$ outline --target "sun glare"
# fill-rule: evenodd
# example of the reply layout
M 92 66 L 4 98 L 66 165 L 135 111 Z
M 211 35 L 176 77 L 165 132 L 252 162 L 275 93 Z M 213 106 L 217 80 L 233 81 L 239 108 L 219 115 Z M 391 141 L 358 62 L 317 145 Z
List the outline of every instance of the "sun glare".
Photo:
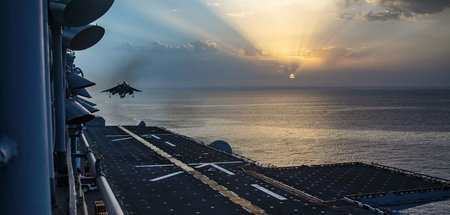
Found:
M 320 44 L 316 36 L 326 28 L 330 21 L 328 15 L 333 2 L 327 0 L 307 1 L 289 0 L 283 1 L 263 0 L 261 1 L 228 1 L 222 4 L 220 8 L 215 7 L 216 13 L 221 13 L 221 17 L 235 29 L 236 29 L 250 41 L 255 47 L 259 47 L 271 55 L 272 59 L 275 58 L 281 61 L 295 62 L 304 61 L 308 64 L 309 60 L 305 61 L 302 51 L 315 48 Z M 298 56 L 298 59 L 292 59 L 292 56 Z M 240 14 L 240 16 L 230 15 L 231 14 Z

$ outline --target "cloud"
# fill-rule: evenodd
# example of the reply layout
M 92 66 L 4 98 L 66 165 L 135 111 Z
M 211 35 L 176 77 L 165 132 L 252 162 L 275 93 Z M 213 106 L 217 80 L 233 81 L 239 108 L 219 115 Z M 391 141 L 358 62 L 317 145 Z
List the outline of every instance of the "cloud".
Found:
M 243 56 L 264 56 L 266 55 L 265 51 L 256 47 L 252 46 L 248 46 L 240 49 L 234 50 L 233 53 Z
M 291 62 L 287 63 L 281 63 L 276 67 L 276 71 L 279 73 L 289 74 L 295 74 L 301 70 L 302 68 L 300 62 Z
M 220 7 L 220 3 L 218 2 L 208 2 L 207 5 L 210 6 Z
M 132 44 L 131 42 L 126 42 L 122 44 L 118 47 L 117 46 L 117 50 L 124 50 L 131 51 L 135 50 L 135 49 Z
M 393 11 L 400 12 L 404 14 L 422 14 L 420 15 L 428 14 L 432 14 L 444 11 L 446 8 L 450 7 L 450 1 L 446 0 L 371 0 L 368 2 L 374 2 L 379 4 L 392 10 Z
M 140 51 L 149 52 L 157 54 L 177 54 L 197 52 L 210 52 L 218 50 L 218 46 L 216 42 L 209 40 L 203 41 L 195 41 L 188 44 L 176 45 L 170 45 L 166 43 L 159 41 L 152 41 L 149 45 L 141 46 L 135 46 L 130 42 L 124 43 L 117 48 L 117 50 L 130 51 Z
M 435 14 L 443 11 L 450 7 L 450 1 L 446 0 L 367 0 L 367 4 L 375 4 L 383 10 L 376 11 L 363 11 L 352 14 L 348 12 L 344 12 L 334 17 L 341 20 L 357 18 L 360 19 L 364 19 L 369 21 L 373 21 L 404 20 L 413 20 L 417 17 Z M 345 8 L 347 8 L 358 3 L 360 3 L 363 1 L 355 0 L 347 0 L 343 1 L 338 1 L 338 5 L 341 5 Z
M 226 14 L 229 16 L 236 17 L 240 18 L 248 15 L 252 15 L 255 13 L 251 11 L 248 12 L 231 12 Z
M 356 17 L 358 18 L 365 19 L 369 21 L 378 21 L 397 20 L 401 18 L 401 17 L 405 17 L 401 12 L 390 10 L 383 10 L 385 11 L 373 12 L 369 12 L 363 11 L 357 14 Z M 407 16 L 410 17 L 411 17 L 411 15 Z
M 339 20 L 350 20 L 355 18 L 355 15 L 348 12 L 345 12 L 337 14 L 332 14 L 334 18 L 334 19 Z
M 209 40 L 204 40 L 206 41 L 199 41 L 191 42 L 189 45 L 192 47 L 195 52 L 208 52 L 217 51 L 218 49 L 217 43 L 213 41 Z
M 336 0 L 337 4 L 337 5 L 341 6 L 345 8 L 347 8 L 356 4 L 362 1 L 360 0 Z
M 317 58 L 324 60 L 327 64 L 336 63 L 345 59 L 349 59 L 352 60 L 365 58 L 369 56 L 371 53 L 373 51 L 365 48 L 358 49 L 346 48 L 331 46 L 330 47 L 318 49 L 313 49 L 306 53 L 306 57 Z
M 169 45 L 165 43 L 158 41 L 153 41 L 155 42 L 151 42 L 149 46 L 140 47 L 140 49 L 144 51 L 148 51 L 158 53 L 184 53 L 188 52 L 187 48 L 183 45 L 181 46 L 177 46 Z

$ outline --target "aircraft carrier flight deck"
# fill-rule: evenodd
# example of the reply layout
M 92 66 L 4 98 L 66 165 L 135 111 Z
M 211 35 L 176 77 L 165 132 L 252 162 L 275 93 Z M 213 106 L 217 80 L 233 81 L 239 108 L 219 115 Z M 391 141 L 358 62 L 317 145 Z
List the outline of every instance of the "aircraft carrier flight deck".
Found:
M 389 214 L 393 212 L 383 208 L 387 205 L 391 205 L 436 200 L 450 197 L 450 181 L 376 164 L 348 163 L 308 166 L 280 167 L 263 167 L 243 157 L 228 153 L 159 127 L 121 126 L 108 126 L 106 127 L 88 127 L 84 133 L 96 154 L 104 156 L 103 170 L 120 205 L 126 214 L 303 214 Z

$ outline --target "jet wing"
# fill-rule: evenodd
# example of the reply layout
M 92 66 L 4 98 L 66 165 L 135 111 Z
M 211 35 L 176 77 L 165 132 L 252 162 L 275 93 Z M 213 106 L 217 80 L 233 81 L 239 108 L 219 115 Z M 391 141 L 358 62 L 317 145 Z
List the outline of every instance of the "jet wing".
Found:
M 117 93 L 118 90 L 117 89 L 118 87 L 117 86 L 103 91 L 101 91 L 101 93 L 106 92 L 113 93 Z
M 132 87 L 129 87 L 129 89 L 132 93 L 134 91 L 139 92 L 143 92 L 140 90 L 136 89 Z

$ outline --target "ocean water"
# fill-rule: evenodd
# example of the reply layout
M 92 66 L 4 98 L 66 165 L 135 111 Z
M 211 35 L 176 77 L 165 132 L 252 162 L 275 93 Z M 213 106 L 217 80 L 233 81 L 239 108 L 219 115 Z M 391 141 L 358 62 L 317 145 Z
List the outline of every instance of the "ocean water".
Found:
M 220 139 L 227 141 L 232 147 L 234 152 L 245 156 L 264 164 L 271 164 L 282 166 L 359 161 L 378 163 L 446 179 L 450 179 L 450 89 L 436 89 L 432 90 L 418 89 L 256 89 L 222 90 L 206 89 L 176 89 L 172 90 L 150 89 L 138 94 L 133 98 L 129 97 L 122 99 L 115 97 L 110 98 L 105 94 L 94 93 L 92 101 L 97 103 L 100 110 L 98 114 L 104 117 L 108 125 L 134 125 L 143 120 L 149 125 L 161 126 L 207 143 Z M 450 201 L 442 201 L 402 210 L 403 213 L 420 214 L 444 214 L 450 211 Z

